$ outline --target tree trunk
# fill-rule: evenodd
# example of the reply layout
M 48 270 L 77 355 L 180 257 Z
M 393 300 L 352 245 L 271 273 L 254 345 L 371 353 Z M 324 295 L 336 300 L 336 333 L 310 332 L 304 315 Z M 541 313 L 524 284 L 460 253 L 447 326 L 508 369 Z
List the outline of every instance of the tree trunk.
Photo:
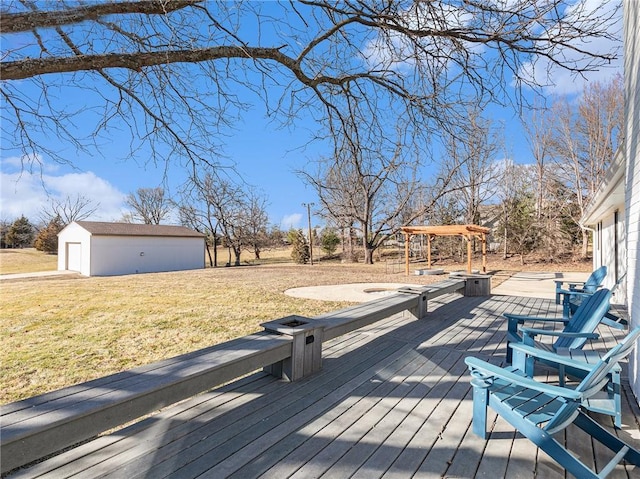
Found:
M 354 251 L 353 236 L 353 227 L 349 226 L 347 229 L 347 249 L 345 261 L 353 263 L 357 263 L 357 258 Z M 344 252 L 344 245 L 343 250 Z
M 508 255 L 507 238 L 508 234 L 508 230 L 506 226 L 505 225 L 504 231 L 503 250 L 503 260 L 506 260 Z
M 581 258 L 583 259 L 587 259 L 588 257 L 588 251 L 589 235 L 589 231 L 585 229 L 582 229 L 582 243 Z
M 365 253 L 364 262 L 366 264 L 374 264 L 373 257 L 373 248 L 366 242 L 364 242 L 364 255 Z
M 210 247 L 208 242 L 205 241 L 206 249 L 210 264 L 210 267 L 214 267 L 213 259 L 211 253 Z

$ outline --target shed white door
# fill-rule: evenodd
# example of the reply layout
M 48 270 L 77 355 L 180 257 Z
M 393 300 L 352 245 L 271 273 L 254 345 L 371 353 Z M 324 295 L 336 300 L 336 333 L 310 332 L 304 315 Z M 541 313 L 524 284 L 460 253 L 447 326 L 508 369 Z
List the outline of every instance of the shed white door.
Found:
M 72 271 L 81 272 L 82 258 L 82 247 L 81 243 L 66 243 L 66 270 Z

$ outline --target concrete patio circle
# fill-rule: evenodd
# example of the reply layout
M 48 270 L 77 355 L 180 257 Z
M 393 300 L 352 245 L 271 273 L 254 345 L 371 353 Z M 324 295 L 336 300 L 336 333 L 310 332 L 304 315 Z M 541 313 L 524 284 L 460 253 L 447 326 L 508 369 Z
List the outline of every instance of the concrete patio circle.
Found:
M 385 295 L 392 294 L 402 287 L 420 287 L 421 285 L 406 283 L 348 283 L 350 284 L 327 285 L 293 288 L 289 289 L 284 292 L 288 296 L 307 299 L 314 299 L 328 301 L 338 301 L 365 302 Z
M 492 294 L 551 299 L 555 299 L 555 280 L 561 280 L 567 282 L 582 282 L 586 280 L 590 273 L 574 272 L 518 272 L 492 290 Z
M 284 293 L 292 297 L 330 301 L 366 302 L 394 292 L 403 287 L 422 287 L 427 285 L 407 283 L 349 283 L 341 284 L 303 287 L 287 289 Z M 555 298 L 555 280 L 573 281 L 580 282 L 585 280 L 590 273 L 572 272 L 568 273 L 558 272 L 520 272 L 515 274 L 501 284 L 496 287 L 492 288 L 492 294 L 501 295 L 544 298 L 551 299 Z

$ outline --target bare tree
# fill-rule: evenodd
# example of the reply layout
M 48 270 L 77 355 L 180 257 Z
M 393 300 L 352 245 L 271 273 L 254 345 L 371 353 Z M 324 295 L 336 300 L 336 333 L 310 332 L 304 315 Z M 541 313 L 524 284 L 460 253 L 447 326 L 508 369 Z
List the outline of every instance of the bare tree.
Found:
M 256 259 L 260 259 L 260 252 L 270 241 L 268 230 L 269 219 L 266 210 L 266 198 L 239 178 L 237 182 L 227 175 L 223 176 L 213 169 L 202 169 L 199 174 L 193 175 L 183 188 L 183 199 L 179 209 L 181 217 L 199 231 L 203 231 L 211 236 L 214 249 L 213 266 L 217 266 L 218 257 L 217 246 L 219 241 L 230 250 L 228 264 L 240 265 L 240 258 L 243 249 L 251 249 Z
M 269 241 L 268 224 L 268 215 L 266 211 L 266 197 L 251 189 L 246 198 L 246 207 L 244 211 L 244 231 L 245 241 L 252 250 L 255 259 L 260 259 L 260 254 L 263 248 L 268 245 Z
M 185 196 L 176 206 L 180 220 L 182 225 L 204 234 L 206 238 L 205 246 L 211 267 L 217 267 L 217 255 L 218 237 L 216 220 L 200 208 L 201 203 L 192 202 L 192 198 Z M 213 256 L 210 248 L 213 247 Z
M 461 208 L 461 204 L 450 194 L 445 194 L 434 202 L 430 211 L 428 211 L 422 223 L 430 225 L 445 225 L 458 224 L 462 223 L 465 216 L 465 211 Z M 433 248 L 438 251 L 438 257 L 448 257 L 456 258 L 460 262 L 465 261 L 466 251 L 466 243 L 463 243 L 462 238 L 454 236 L 438 236 L 431 239 Z
M 542 217 L 543 206 L 545 199 L 545 192 L 547 185 L 547 174 L 548 163 L 552 156 L 553 142 L 553 129 L 549 127 L 552 124 L 553 116 L 550 110 L 536 105 L 532 110 L 528 118 L 522 120 L 522 125 L 534 159 L 536 168 L 537 193 L 536 210 L 538 218 Z
M 227 265 L 231 266 L 232 262 L 235 266 L 241 265 L 240 260 L 242 251 L 244 244 L 243 242 L 244 238 L 242 234 L 244 201 L 243 200 L 244 194 L 241 188 L 229 181 L 218 177 L 212 187 L 207 193 L 207 200 L 211 205 L 211 213 L 217 220 L 221 233 L 224 245 L 228 248 L 229 254 Z M 235 259 L 232 261 L 232 251 Z
M 223 176 L 213 169 L 202 169 L 197 175 L 193 175 L 183 188 L 179 211 L 182 222 L 210 236 L 214 251 L 214 257 L 210 259 L 212 266 L 217 267 L 217 248 L 219 241 L 229 248 L 229 257 L 228 264 L 232 265 L 231 252 L 235 257 L 232 263 L 239 266 L 242 249 L 250 249 L 257 259 L 260 259 L 260 251 L 271 241 L 268 229 L 268 216 L 266 212 L 266 197 L 244 183 L 240 177 L 237 182 L 227 175 Z
M 618 76 L 607 84 L 595 83 L 588 85 L 577 103 L 571 102 L 566 98 L 559 99 L 553 106 L 553 113 L 555 120 L 554 155 L 559 178 L 574 191 L 577 208 L 574 212 L 573 221 L 582 229 L 582 257 L 586 258 L 588 253 L 589 231 L 580 225 L 580 220 L 590 199 L 604 179 L 608 168 L 613 160 L 615 152 L 622 139 L 623 89 L 622 78 Z
M 219 223 L 217 217 L 214 213 L 214 206 L 211 200 L 214 196 L 210 192 L 214 191 L 217 186 L 217 174 L 204 168 L 197 173 L 193 175 L 189 181 L 184 184 L 181 193 L 181 198 L 177 206 L 181 223 L 207 235 L 206 247 L 211 267 L 218 267 L 218 249 L 221 239 Z M 210 253 L 213 246 L 213 255 Z
M 77 194 L 74 199 L 68 195 L 63 199 L 51 198 L 48 207 L 44 208 L 41 213 L 41 218 L 44 223 L 49 223 L 57 218 L 64 227 L 74 221 L 80 221 L 88 218 L 96 212 L 100 205 L 82 195 Z
M 542 227 L 540 241 L 544 243 L 548 259 L 552 260 L 563 250 L 560 246 L 562 236 L 558 227 L 559 218 L 565 211 L 564 204 L 557 201 L 555 175 L 552 168 L 548 167 L 553 155 L 554 135 L 553 128 L 549 127 L 553 124 L 553 115 L 549 109 L 536 105 L 526 119 L 522 118 L 522 126 L 533 157 L 535 162 L 536 176 L 536 199 L 535 204 L 537 221 Z
M 372 148 L 356 141 L 352 138 L 346 138 L 338 158 L 322 159 L 316 162 L 317 171 L 312 174 L 304 171 L 299 171 L 299 175 L 316 190 L 325 216 L 338 224 L 356 223 L 359 227 L 364 254 L 364 264 L 373 264 L 373 253 L 381 245 L 384 240 L 396 232 L 404 224 L 402 220 L 411 221 L 420 214 L 412 210 L 407 217 L 408 204 L 420 194 L 420 184 L 417 176 L 421 166 L 420 158 L 406 152 L 399 140 L 393 151 L 385 151 L 383 143 L 378 143 L 378 148 Z
M 499 231 L 498 236 L 502 236 L 503 250 L 503 259 L 507 258 L 510 252 L 514 252 L 520 255 L 521 263 L 524 264 L 524 255 L 536 248 L 540 233 L 539 225 L 535 211 L 535 185 L 536 169 L 530 165 L 523 165 L 515 164 L 510 160 L 506 160 L 503 164 L 501 170 L 502 180 L 498 184 L 496 191 L 497 196 L 500 200 L 502 211 L 498 224 Z
M 79 3 L 75 1 L 42 2 L 15 0 L 2 2 L 2 47 L 1 76 L 3 146 L 29 163 L 41 153 L 64 162 L 61 151 L 69 146 L 99 154 L 102 140 L 110 139 L 112 130 L 128 129 L 131 145 L 126 156 L 143 155 L 153 161 L 210 162 L 220 154 L 219 139 L 245 110 L 242 93 L 249 90 L 263 101 L 270 117 L 292 126 L 303 111 L 319 120 L 318 138 L 340 138 L 357 129 L 360 143 L 387 136 L 398 117 L 407 119 L 426 133 L 433 133 L 465 120 L 465 104 L 494 100 L 520 100 L 510 96 L 508 84 L 542 87 L 548 80 L 532 73 L 539 62 L 581 75 L 615 59 L 616 51 L 601 53 L 588 49 L 599 40 L 619 41 L 609 27 L 618 18 L 620 3 L 601 0 L 594 10 L 587 8 L 594 2 L 573 4 L 569 10 L 564 0 L 396 2 L 305 0 L 298 2 L 212 2 L 193 0 L 132 0 Z M 84 103 L 79 106 L 68 99 L 81 90 Z M 49 135 L 60 140 L 51 146 L 42 139 Z
M 167 218 L 171 210 L 171 202 L 169 198 L 165 197 L 165 190 L 159 186 L 155 188 L 140 188 L 134 193 L 130 193 L 126 198 L 125 203 L 132 208 L 131 217 L 134 221 L 141 221 L 146 224 L 158 225 Z
M 497 133 L 490 120 L 483 119 L 478 111 L 473 110 L 468 113 L 468 123 L 458 134 L 449 136 L 445 145 L 446 157 L 442 163 L 443 177 L 448 172 L 452 175 L 451 184 L 452 193 L 449 194 L 458 202 L 460 210 L 464 212 L 464 222 L 468 224 L 480 224 L 480 209 L 495 193 L 495 188 L 500 176 L 500 170 L 493 165 L 496 160 L 495 156 L 501 146 Z
M 9 246 L 9 245 L 5 240 L 7 234 L 11 227 L 12 222 L 8 220 L 4 219 L 0 219 L 0 248 L 5 248 Z
M 373 264 L 373 253 L 390 237 L 399 231 L 402 226 L 410 224 L 430 211 L 437 199 L 449 191 L 455 168 L 445 172 L 429 186 L 420 180 L 420 175 L 425 162 L 426 147 L 409 122 L 402 121 L 395 129 L 396 143 L 390 146 L 385 139 L 361 139 L 356 131 L 352 131 L 352 136 L 345 137 L 337 157 L 317 160 L 315 172 L 299 171 L 300 175 L 314 188 L 320 201 L 322 214 L 341 227 L 358 226 L 365 264 Z

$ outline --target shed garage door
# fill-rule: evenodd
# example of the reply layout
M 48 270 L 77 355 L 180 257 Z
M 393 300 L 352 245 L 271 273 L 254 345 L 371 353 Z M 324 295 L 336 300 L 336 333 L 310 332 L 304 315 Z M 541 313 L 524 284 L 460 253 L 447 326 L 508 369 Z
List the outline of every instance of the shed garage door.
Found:
M 81 272 L 82 256 L 82 247 L 81 243 L 66 243 L 66 270 L 72 271 Z

